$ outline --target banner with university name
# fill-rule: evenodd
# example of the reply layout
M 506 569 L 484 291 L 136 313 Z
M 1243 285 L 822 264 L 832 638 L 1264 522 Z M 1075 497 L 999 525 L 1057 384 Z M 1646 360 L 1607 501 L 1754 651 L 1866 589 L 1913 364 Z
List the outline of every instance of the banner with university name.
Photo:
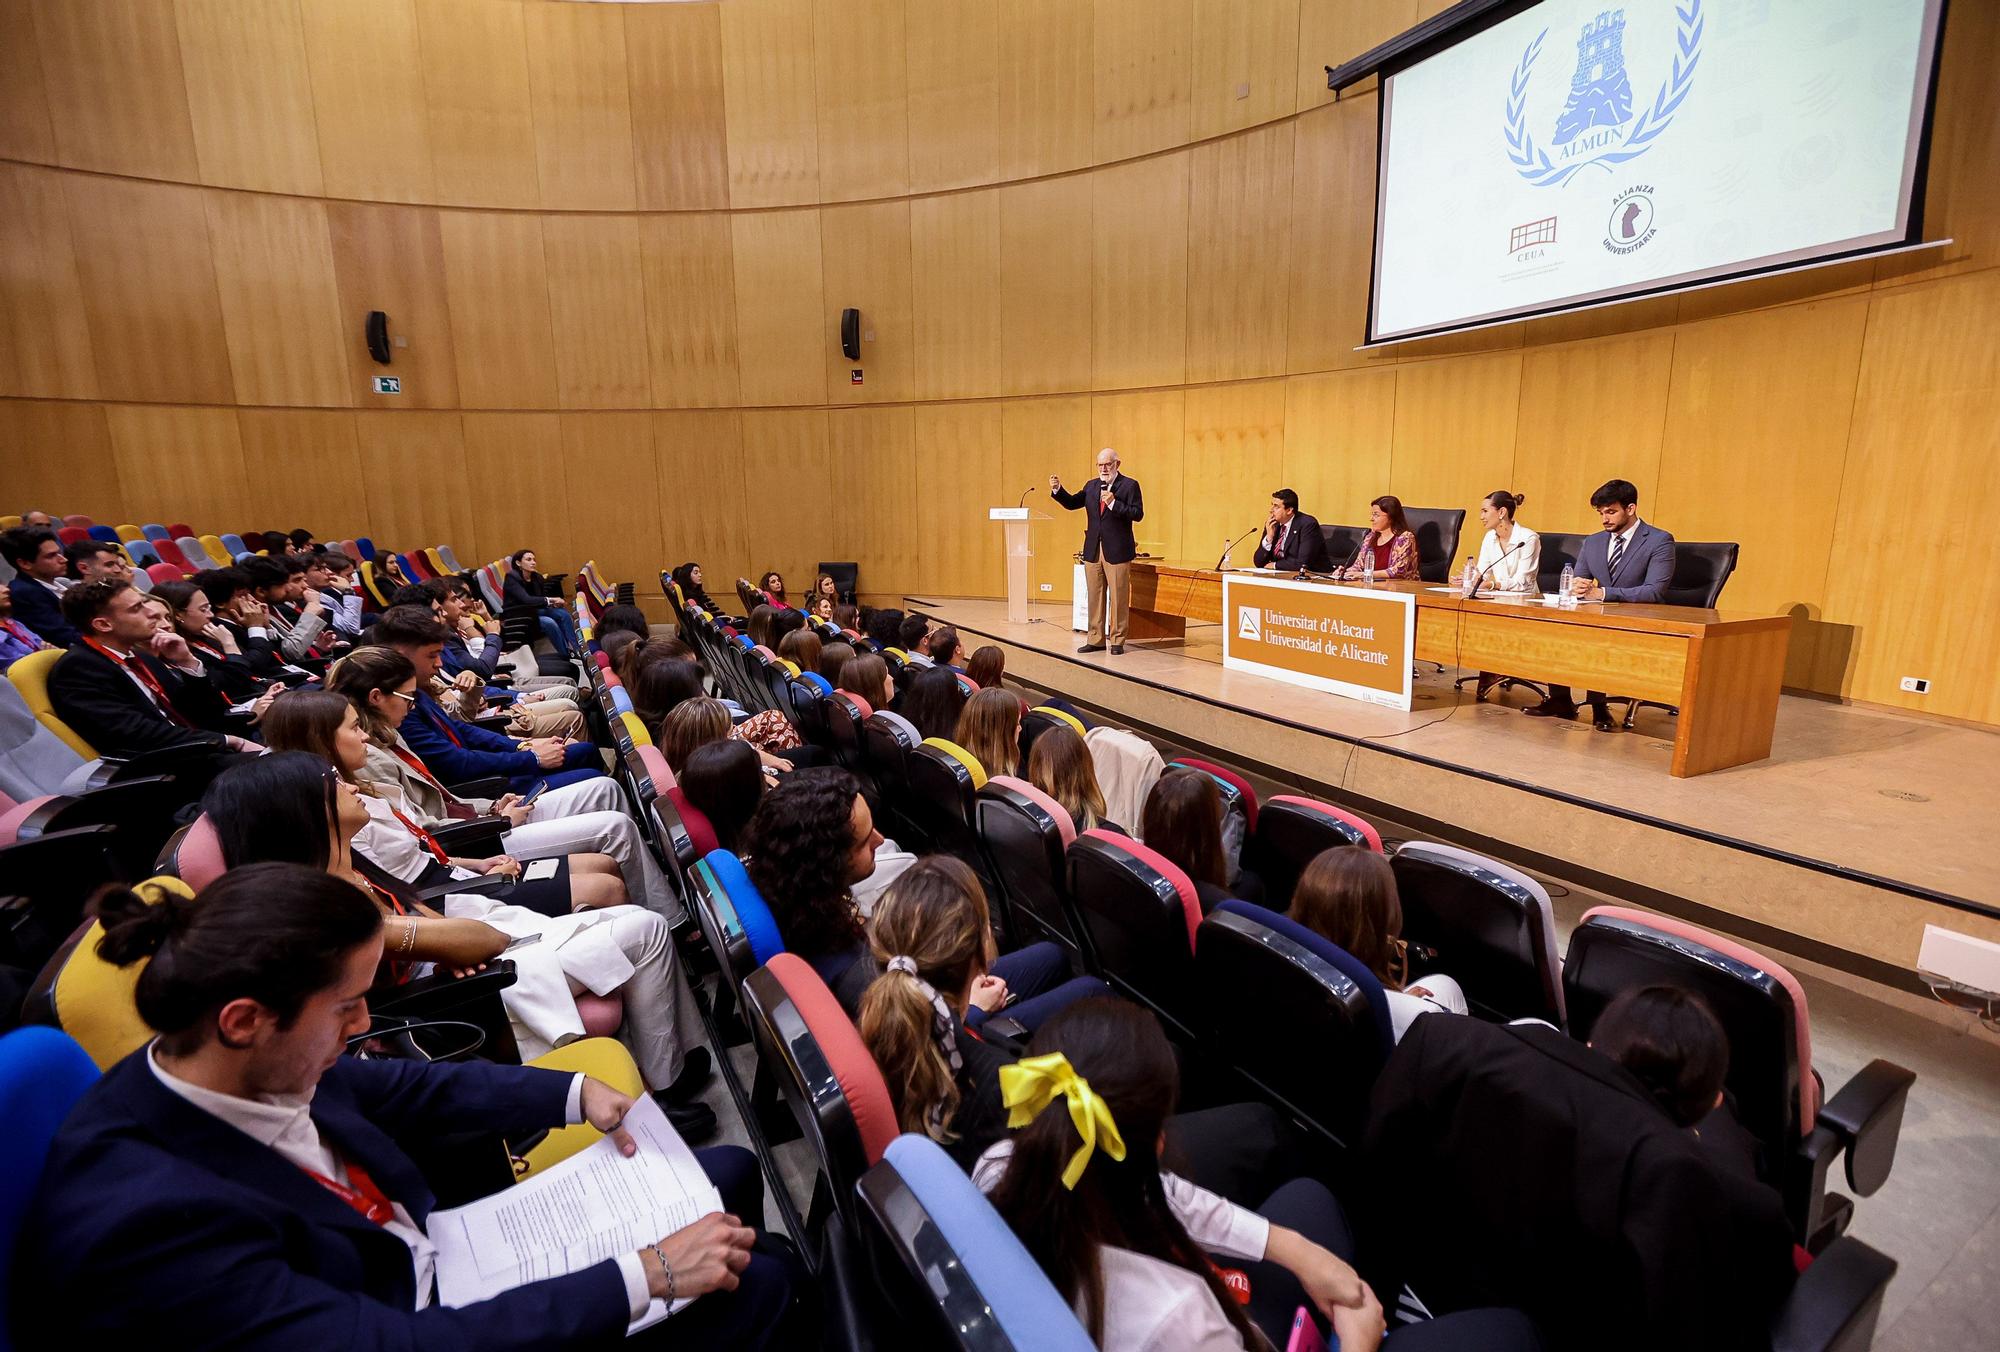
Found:
M 1412 594 L 1274 578 L 1268 580 L 1229 574 L 1223 580 L 1224 666 L 1406 711 L 1411 708 L 1416 605 Z

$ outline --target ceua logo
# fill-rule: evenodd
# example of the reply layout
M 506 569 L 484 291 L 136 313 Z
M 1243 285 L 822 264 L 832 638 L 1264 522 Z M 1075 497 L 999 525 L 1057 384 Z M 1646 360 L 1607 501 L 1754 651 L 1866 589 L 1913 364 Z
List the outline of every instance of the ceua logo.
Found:
M 1238 619 L 1237 638 L 1261 642 L 1261 612 L 1256 605 L 1238 605 Z
M 1700 57 L 1704 25 L 1702 0 L 1682 0 L 1673 10 L 1678 23 L 1671 65 L 1651 105 L 1636 105 L 1625 56 L 1626 9 L 1606 10 L 1582 27 L 1577 43 L 1577 58 L 1566 101 L 1550 133 L 1549 148 L 1539 147 L 1527 123 L 1525 107 L 1533 70 L 1549 32 L 1546 27 L 1529 43 L 1513 73 L 1505 111 L 1504 133 L 1510 159 L 1520 176 L 1538 187 L 1560 186 L 1592 164 L 1606 170 L 1644 154 L 1671 122 L 1690 89 Z

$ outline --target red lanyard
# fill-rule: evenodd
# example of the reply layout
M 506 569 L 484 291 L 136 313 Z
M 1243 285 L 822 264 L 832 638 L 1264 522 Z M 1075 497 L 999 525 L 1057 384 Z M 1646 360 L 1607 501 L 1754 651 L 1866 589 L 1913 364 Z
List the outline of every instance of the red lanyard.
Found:
M 392 1204 L 386 1194 L 362 1166 L 351 1160 L 346 1160 L 346 1167 L 352 1186 L 303 1166 L 302 1171 L 337 1197 L 366 1219 L 379 1226 L 385 1226 L 394 1218 Z
M 405 816 L 392 805 L 388 805 L 391 814 L 416 837 L 439 863 L 449 865 L 449 856 L 430 833 Z
M 0 626 L 30 649 L 30 651 L 39 651 L 44 645 L 42 640 L 38 636 L 12 620 L 0 620 Z
M 137 678 L 148 691 L 162 714 L 181 727 L 192 726 L 174 705 L 156 676 L 135 657 L 122 657 L 94 638 L 86 638 L 85 642 L 107 658 L 122 666 Z
M 421 759 L 399 746 L 391 749 L 394 755 L 413 770 L 420 777 L 450 797 L 449 792 L 431 773 Z
M 402 901 L 394 894 L 369 880 L 365 880 L 368 886 L 396 916 L 408 916 L 409 912 Z M 410 981 L 414 962 L 385 956 L 393 980 L 397 985 Z
M 462 741 L 451 726 L 449 718 L 440 712 L 433 714 L 428 710 L 422 710 L 425 714 L 442 733 L 456 746 L 463 746 Z

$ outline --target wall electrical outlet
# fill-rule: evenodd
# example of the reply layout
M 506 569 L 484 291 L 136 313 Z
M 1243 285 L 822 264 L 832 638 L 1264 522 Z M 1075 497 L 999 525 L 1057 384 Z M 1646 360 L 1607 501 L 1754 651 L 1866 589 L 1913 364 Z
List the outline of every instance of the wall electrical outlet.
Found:
M 1927 694 L 1930 688 L 1930 681 L 1926 678 L 1905 676 L 1899 682 L 1901 691 L 1908 693 Z
M 1047 582 L 1040 584 L 1040 591 L 1045 593 L 1053 591 L 1053 585 Z

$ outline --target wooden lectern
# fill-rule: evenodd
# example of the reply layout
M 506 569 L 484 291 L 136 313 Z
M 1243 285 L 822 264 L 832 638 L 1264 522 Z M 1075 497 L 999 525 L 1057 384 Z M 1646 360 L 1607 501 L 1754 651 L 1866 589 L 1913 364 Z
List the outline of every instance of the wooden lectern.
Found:
M 1045 514 L 1032 512 L 1027 506 L 989 508 L 989 520 L 1002 523 L 1003 532 L 1003 554 L 1006 582 L 1007 621 L 1025 624 L 1029 621 L 1028 600 L 1031 521 L 1052 519 Z

